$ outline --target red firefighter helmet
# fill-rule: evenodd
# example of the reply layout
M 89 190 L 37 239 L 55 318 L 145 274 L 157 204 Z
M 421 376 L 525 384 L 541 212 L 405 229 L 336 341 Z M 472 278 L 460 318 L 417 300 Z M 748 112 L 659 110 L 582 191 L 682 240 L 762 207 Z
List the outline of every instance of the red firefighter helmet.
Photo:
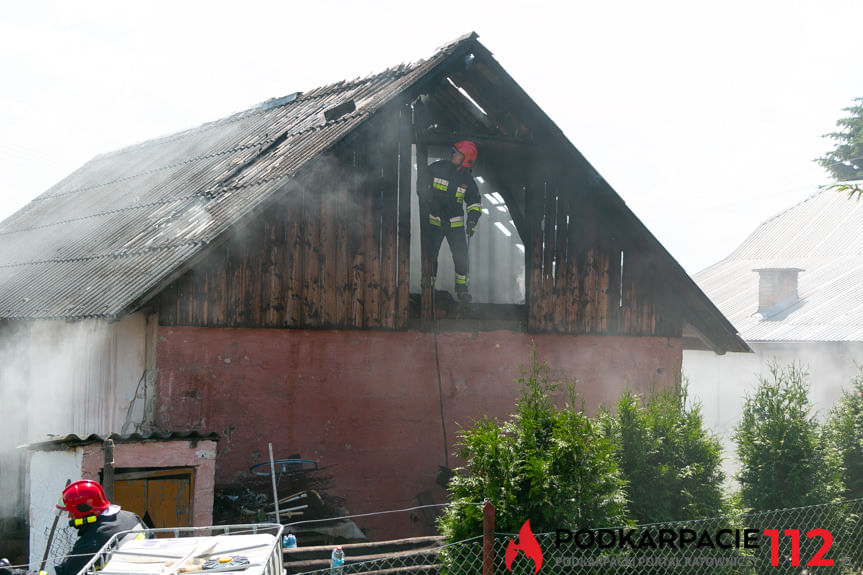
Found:
M 454 148 L 464 155 L 464 159 L 462 163 L 462 166 L 469 168 L 474 166 L 477 158 L 477 147 L 472 141 L 464 140 L 454 144 Z
M 100 484 L 91 480 L 79 480 L 68 485 L 64 490 L 62 494 L 62 501 L 63 505 L 57 505 L 57 508 L 69 512 L 73 518 L 77 519 L 92 515 L 98 515 L 105 511 L 110 505 Z

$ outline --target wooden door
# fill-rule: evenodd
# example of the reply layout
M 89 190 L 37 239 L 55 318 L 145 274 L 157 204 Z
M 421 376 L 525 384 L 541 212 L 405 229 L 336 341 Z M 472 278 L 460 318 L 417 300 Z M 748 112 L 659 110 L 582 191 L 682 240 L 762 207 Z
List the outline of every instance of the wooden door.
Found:
M 183 527 L 192 525 L 192 495 L 194 491 L 194 469 L 162 469 L 145 471 L 115 472 L 114 483 L 114 502 L 129 511 L 137 513 L 149 526 L 157 528 L 168 527 Z

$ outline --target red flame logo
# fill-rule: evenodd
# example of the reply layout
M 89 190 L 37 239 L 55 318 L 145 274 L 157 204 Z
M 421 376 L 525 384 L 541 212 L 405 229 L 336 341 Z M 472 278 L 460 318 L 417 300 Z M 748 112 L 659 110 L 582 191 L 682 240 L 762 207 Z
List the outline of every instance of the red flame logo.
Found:
M 535 565 L 535 575 L 540 569 L 543 562 L 542 552 L 538 542 L 530 527 L 530 520 L 527 520 L 520 529 L 517 544 L 514 539 L 510 540 L 505 552 L 505 564 L 510 573 L 512 570 L 511 566 L 520 551 L 524 552 L 525 556 L 531 559 Z

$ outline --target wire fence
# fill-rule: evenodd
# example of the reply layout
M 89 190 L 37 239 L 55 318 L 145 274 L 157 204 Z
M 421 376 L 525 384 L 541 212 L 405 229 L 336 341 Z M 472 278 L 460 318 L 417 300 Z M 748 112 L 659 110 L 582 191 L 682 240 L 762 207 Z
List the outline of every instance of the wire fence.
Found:
M 820 573 L 863 574 L 863 499 L 844 502 L 699 520 L 610 528 L 567 530 L 533 534 L 523 528 L 520 534 L 494 533 L 492 573 L 522 575 L 628 575 L 632 574 L 657 575 L 711 574 L 722 575 L 808 575 Z M 371 557 L 348 553 L 339 575 L 386 573 L 403 574 L 475 575 L 483 573 L 483 537 L 477 537 L 450 544 Z M 48 567 L 62 560 L 69 551 L 75 538 L 75 529 L 58 526 L 48 556 Z M 285 562 L 288 572 L 309 575 L 331 575 L 330 568 L 300 571 L 292 570 L 290 561 Z
M 603 529 L 559 530 L 534 535 L 494 533 L 492 573 L 522 575 L 631 575 L 689 575 L 694 573 L 724 575 L 803 575 L 821 573 L 863 574 L 863 499 L 838 503 L 699 520 Z M 462 575 L 483 574 L 483 540 L 479 537 L 431 549 L 393 554 L 383 558 L 346 557 L 346 564 L 337 572 L 342 575 L 379 573 Z M 328 568 L 301 572 L 307 575 L 327 575 L 332 572 Z
M 75 542 L 78 537 L 78 531 L 73 527 L 64 521 L 59 521 L 56 527 L 52 537 L 50 537 L 50 528 L 46 527 L 44 533 L 44 540 L 50 540 L 50 544 L 47 549 L 46 555 L 45 568 L 50 573 L 54 573 L 54 566 L 64 561 L 69 555 Z

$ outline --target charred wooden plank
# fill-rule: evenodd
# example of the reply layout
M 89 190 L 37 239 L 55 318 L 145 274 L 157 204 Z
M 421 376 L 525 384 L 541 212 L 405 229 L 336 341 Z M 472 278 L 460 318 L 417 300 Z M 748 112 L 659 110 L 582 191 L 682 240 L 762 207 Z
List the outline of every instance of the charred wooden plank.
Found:
M 366 262 L 366 289 L 365 326 L 370 327 L 380 327 L 381 323 L 380 289 L 381 283 L 381 259 L 380 255 L 382 247 L 381 228 L 381 204 L 382 200 L 380 188 L 376 186 L 372 187 L 367 183 L 362 191 L 365 216 L 368 221 L 363 242 Z
M 527 220 L 530 227 L 528 242 L 526 246 L 526 280 L 526 299 L 528 307 L 528 330 L 536 332 L 543 330 L 542 314 L 543 294 L 543 281 L 542 266 L 544 258 L 543 249 L 544 242 L 542 221 L 545 201 L 544 186 L 542 182 L 532 181 L 526 189 Z
M 554 270 L 553 305 L 553 332 L 568 332 L 568 309 L 567 302 L 568 290 L 567 285 L 569 220 L 569 192 L 564 188 L 560 188 L 555 185 L 555 190 L 557 198 L 556 227 L 555 235 L 554 258 L 555 263 Z
M 319 180 L 320 205 L 319 230 L 319 260 L 321 264 L 319 281 L 320 287 L 321 317 L 318 326 L 329 327 L 336 327 L 339 322 L 339 316 L 336 277 L 338 249 L 336 232 L 338 207 L 338 190 L 342 186 L 337 170 L 333 170 L 334 177 Z
M 595 325 L 595 333 L 602 334 L 606 334 L 608 327 L 609 285 L 609 279 L 611 262 L 606 249 L 598 247 L 596 251 L 597 256 L 596 297 L 595 314 L 596 312 Z
M 396 289 L 396 318 L 394 326 L 397 329 L 407 329 L 409 319 L 409 302 L 410 268 L 412 186 L 412 155 L 411 112 L 410 108 L 403 105 L 400 109 L 400 116 L 398 146 L 398 246 L 397 265 L 398 269 Z
M 264 230 L 257 228 L 251 236 L 250 243 L 247 250 L 248 272 L 246 291 L 246 304 L 248 312 L 247 325 L 258 326 L 262 324 L 262 295 L 264 291 L 263 276 L 263 267 L 265 242 L 261 241 Z
M 360 171 L 360 162 L 356 148 L 353 152 L 353 170 L 351 180 L 351 191 L 353 198 L 354 213 L 349 222 L 348 229 L 352 254 L 351 265 L 351 292 L 352 296 L 351 309 L 351 326 L 355 328 L 365 328 L 366 304 L 366 261 L 363 241 L 365 237 L 368 224 L 368 215 L 365 210 L 365 204 L 362 200 L 362 191 Z
M 581 317 L 579 305 L 580 295 L 580 280 L 579 267 L 584 256 L 584 227 L 579 217 L 582 207 L 583 199 L 579 191 L 569 188 L 568 212 L 569 220 L 567 230 L 567 243 L 566 278 L 565 301 L 566 311 L 565 332 L 570 333 L 578 333 Z
M 322 318 L 321 309 L 321 263 L 322 259 L 320 226 L 321 210 L 321 198 L 320 181 L 314 177 L 311 182 L 304 186 L 303 193 L 303 223 L 304 227 L 302 239 L 303 253 L 303 313 L 302 326 L 307 327 L 317 327 L 321 325 Z
M 352 260 L 349 240 L 348 223 L 353 216 L 351 180 L 351 167 L 343 173 L 343 177 L 336 194 L 335 216 L 336 220 L 334 226 L 336 258 L 334 279 L 336 296 L 334 315 L 336 327 L 347 327 L 351 325 L 350 318 L 350 313 L 352 302 L 351 279 L 351 268 Z M 343 167 L 345 159 L 343 154 L 342 163 Z
M 596 251 L 595 244 L 596 239 L 595 212 L 587 203 L 582 211 L 583 217 L 581 221 L 584 255 L 581 259 L 581 264 L 579 268 L 580 286 L 579 314 L 581 318 L 580 333 L 594 333 L 595 324 L 596 284 Z
M 380 189 L 380 202 L 379 211 L 381 220 L 380 231 L 380 286 L 379 290 L 380 312 L 380 327 L 395 328 L 398 273 L 398 239 L 397 235 L 398 225 L 398 141 L 390 140 L 382 147 L 380 177 L 378 185 Z
M 615 230 L 609 234 L 609 254 L 608 311 L 608 327 L 607 331 L 609 335 L 618 335 L 621 331 L 621 292 L 622 288 L 621 279 L 622 268 L 621 259 L 622 250 L 620 244 L 619 237 Z
M 286 213 L 286 225 L 285 242 L 286 246 L 284 252 L 283 265 L 287 275 L 285 282 L 285 299 L 286 303 L 285 320 L 285 326 L 298 328 L 302 326 L 303 277 L 304 272 L 303 257 L 304 250 L 302 241 L 304 230 L 304 224 L 302 214 L 302 189 L 293 189 L 290 195 Z
M 541 305 L 542 327 L 543 331 L 552 331 L 554 323 L 553 312 L 555 252 L 555 248 L 557 213 L 557 194 L 550 182 L 546 181 L 544 187 L 544 196 L 545 200 L 543 214 L 543 242 L 544 240 L 542 271 L 543 280 L 543 300 Z
M 229 273 L 228 296 L 228 322 L 234 325 L 244 325 L 247 318 L 245 302 L 247 272 L 246 259 L 239 245 L 228 249 Z

